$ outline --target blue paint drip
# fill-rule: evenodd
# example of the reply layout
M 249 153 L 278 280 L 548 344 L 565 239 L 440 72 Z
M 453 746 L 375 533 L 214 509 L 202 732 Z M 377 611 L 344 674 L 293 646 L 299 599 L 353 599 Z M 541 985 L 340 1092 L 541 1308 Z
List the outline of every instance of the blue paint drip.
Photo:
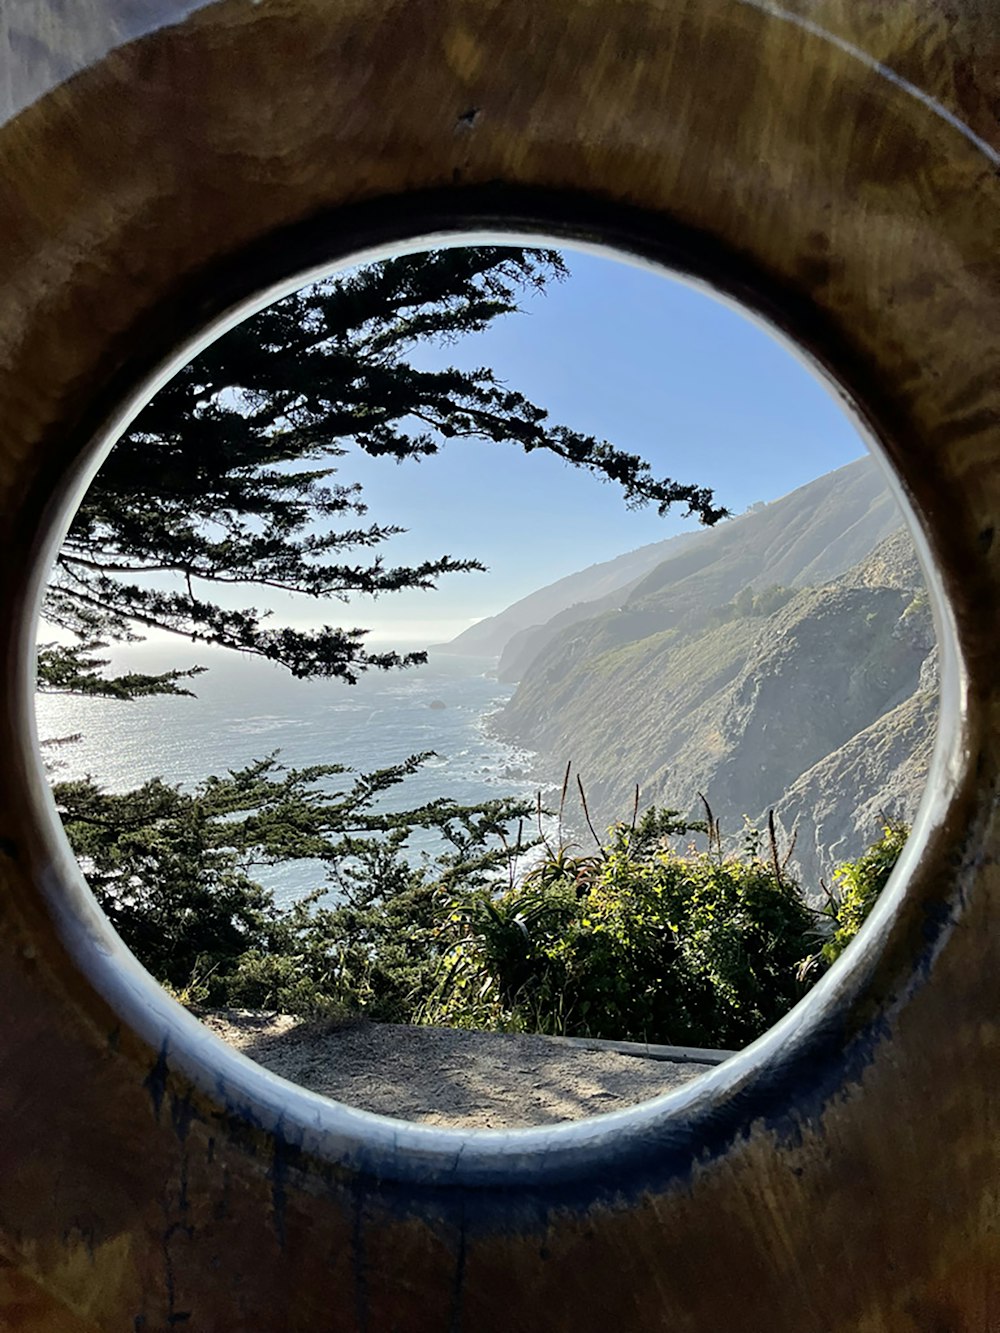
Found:
M 166 1090 L 169 1070 L 167 1060 L 169 1045 L 168 1039 L 164 1038 L 157 1060 L 143 1084 L 149 1093 L 153 1107 L 155 1118 L 159 1121 L 162 1104 Z
M 288 1142 L 284 1130 L 283 1117 L 275 1127 L 272 1137 L 273 1151 L 272 1165 L 267 1175 L 271 1183 L 272 1214 L 279 1245 L 284 1251 L 287 1242 L 286 1228 L 287 1182 L 290 1163 L 301 1155 L 300 1146 Z

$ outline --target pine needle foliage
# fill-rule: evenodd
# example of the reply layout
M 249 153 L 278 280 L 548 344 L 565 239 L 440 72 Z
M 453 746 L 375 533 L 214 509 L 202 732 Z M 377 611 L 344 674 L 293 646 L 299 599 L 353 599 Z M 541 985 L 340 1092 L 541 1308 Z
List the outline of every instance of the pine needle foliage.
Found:
M 405 781 L 431 755 L 423 754 L 370 774 L 353 774 L 336 764 L 284 770 L 273 755 L 185 791 L 156 778 L 125 794 L 106 793 L 91 779 L 57 783 L 53 791 L 67 834 L 96 897 L 123 941 L 156 978 L 180 995 L 194 995 L 203 1003 L 279 1009 L 297 1014 L 333 1010 L 404 1022 L 431 986 L 429 967 L 440 951 L 436 929 L 446 885 L 458 882 L 469 891 L 505 872 L 510 851 L 498 834 L 525 817 L 529 806 L 509 799 L 464 806 L 443 798 L 403 812 L 387 813 L 378 806 L 380 796 Z M 319 862 L 314 891 L 290 907 L 281 908 L 259 878 L 264 867 L 296 860 Z M 414 865 L 406 853 L 407 838 L 417 829 L 438 831 L 444 850 L 427 866 Z
M 298 595 L 322 604 L 435 586 L 442 576 L 483 568 L 477 559 L 441 553 L 410 565 L 388 563 L 383 548 L 401 529 L 389 519 L 370 520 L 360 485 L 339 479 L 340 461 L 353 450 L 393 462 L 420 462 L 446 445 L 472 439 L 551 453 L 619 487 L 629 508 L 653 502 L 662 513 L 677 502 L 708 524 L 724 515 L 707 488 L 655 478 L 645 460 L 595 436 L 551 422 L 547 411 L 508 385 L 491 369 L 422 368 L 416 353 L 430 344 L 453 344 L 520 310 L 522 300 L 565 278 L 566 268 L 559 251 L 487 246 L 432 250 L 374 263 L 312 285 L 266 308 L 210 345 L 156 394 L 112 451 L 81 504 L 57 558 L 44 609 L 45 619 L 91 649 L 156 629 L 235 649 L 280 664 L 297 677 L 330 677 L 352 682 L 366 669 L 391 669 L 422 662 L 424 653 L 371 652 L 361 626 L 328 624 L 309 631 L 270 623 L 266 603 L 273 593 Z M 77 688 L 97 669 L 45 647 L 38 656 L 41 686 L 60 688 L 72 664 Z M 115 688 L 127 695 L 150 689 L 121 679 Z M 168 692 L 177 686 L 173 673 L 162 682 Z

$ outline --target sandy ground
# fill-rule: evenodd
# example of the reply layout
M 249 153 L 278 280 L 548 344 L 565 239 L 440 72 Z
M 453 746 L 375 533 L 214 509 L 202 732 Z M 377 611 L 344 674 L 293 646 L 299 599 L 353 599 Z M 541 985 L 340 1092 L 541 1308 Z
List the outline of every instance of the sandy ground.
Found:
M 336 1026 L 297 1023 L 293 1018 L 238 1010 L 198 1014 L 202 1021 L 225 1040 L 268 1069 L 309 1089 L 363 1109 L 427 1124 L 480 1128 L 513 1128 L 575 1120 L 619 1109 L 657 1096 L 704 1072 L 710 1065 L 670 1062 L 603 1051 L 582 1050 L 552 1038 L 466 1031 L 457 1029 L 360 1023 Z

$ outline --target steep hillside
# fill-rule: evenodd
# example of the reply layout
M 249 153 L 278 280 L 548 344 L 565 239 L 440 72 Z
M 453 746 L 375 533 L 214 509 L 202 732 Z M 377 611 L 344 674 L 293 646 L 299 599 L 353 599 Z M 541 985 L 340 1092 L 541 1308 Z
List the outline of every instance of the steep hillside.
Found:
M 792 586 L 818 585 L 834 578 L 866 556 L 901 523 L 899 511 L 873 458 L 865 456 L 737 519 L 721 524 L 698 550 L 661 563 L 630 591 L 631 604 L 675 604 L 679 599 L 715 605 L 733 596 L 741 587 L 759 580 Z
M 496 615 L 484 618 L 447 643 L 433 646 L 435 651 L 475 655 L 499 655 L 513 636 L 524 630 L 541 625 L 569 608 L 579 609 L 579 618 L 612 604 L 614 599 L 639 581 L 669 555 L 708 535 L 708 529 L 681 534 L 641 547 L 610 560 L 593 565 L 551 583 L 514 603 Z
M 705 623 L 705 616 L 749 586 L 758 591 L 771 584 L 799 587 L 823 583 L 835 577 L 866 555 L 900 523 L 900 514 L 873 459 L 866 456 L 773 502 L 693 536 L 686 544 L 667 543 L 664 558 L 642 577 L 587 605 L 566 606 L 544 624 L 530 624 L 508 639 L 498 666 L 499 679 L 518 682 L 550 645 L 562 645 L 585 620 L 592 620 L 602 643 L 607 632 L 619 643 L 678 626 L 690 631 Z
M 543 624 L 535 624 L 520 630 L 509 639 L 501 652 L 497 668 L 497 679 L 509 683 L 519 681 L 530 664 L 565 628 L 618 608 L 627 597 L 631 584 L 592 601 L 575 603 L 555 615 Z
M 497 724 L 501 731 L 551 758 L 554 770 L 572 758 L 601 823 L 624 816 L 637 781 L 645 800 L 697 813 L 703 791 L 728 832 L 739 832 L 745 815 L 756 821 L 774 806 L 786 830 L 798 819 L 797 864 L 806 882 L 816 885 L 835 859 L 856 854 L 876 832 L 879 803 L 902 816 L 913 815 L 930 751 L 930 722 L 936 697 L 928 666 L 934 645 L 930 613 L 909 537 L 899 531 L 835 581 L 800 589 L 741 591 L 723 606 L 675 595 L 692 575 L 684 556 L 683 576 L 668 583 L 661 570 L 620 609 L 567 629 L 535 659 Z M 765 565 L 758 581 L 771 585 L 775 567 L 795 578 L 799 560 L 818 570 L 836 562 L 801 530 L 780 535 L 771 527 L 777 565 Z M 831 541 L 842 552 L 854 546 L 842 533 Z M 737 584 L 716 578 L 715 589 Z
M 886 815 L 912 820 L 926 783 L 933 749 L 938 707 L 937 688 L 920 689 L 797 778 L 773 809 L 784 840 L 795 832 L 794 860 L 804 883 L 813 887 L 829 874 L 831 865 L 853 857 L 878 836 Z

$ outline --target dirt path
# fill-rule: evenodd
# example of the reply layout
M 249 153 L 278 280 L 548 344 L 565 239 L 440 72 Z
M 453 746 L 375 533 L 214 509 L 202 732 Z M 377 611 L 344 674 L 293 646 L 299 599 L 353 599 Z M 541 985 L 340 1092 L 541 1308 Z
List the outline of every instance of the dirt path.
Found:
M 457 1029 L 360 1023 L 333 1028 L 297 1023 L 293 1018 L 241 1011 L 224 1011 L 198 1015 L 213 1031 L 269 1070 L 320 1093 L 363 1109 L 422 1123 L 477 1128 L 514 1128 L 580 1119 L 624 1107 L 659 1095 L 709 1069 L 708 1064 L 679 1064 L 603 1051 L 582 1050 L 547 1037 L 473 1032 Z

